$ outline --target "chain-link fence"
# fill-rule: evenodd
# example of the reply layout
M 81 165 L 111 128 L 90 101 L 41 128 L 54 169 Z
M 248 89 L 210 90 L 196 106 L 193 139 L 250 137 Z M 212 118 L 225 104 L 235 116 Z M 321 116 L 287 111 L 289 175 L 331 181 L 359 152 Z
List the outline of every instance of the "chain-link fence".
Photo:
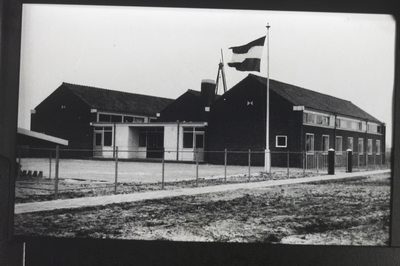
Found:
M 139 150 L 134 151 L 125 147 L 118 147 L 108 150 L 84 150 L 62 149 L 58 148 L 52 149 L 33 149 L 23 148 L 19 149 L 17 161 L 21 167 L 17 174 L 16 195 L 20 197 L 22 201 L 80 197 L 122 193 L 127 193 L 163 189 L 172 189 L 178 187 L 193 187 L 215 185 L 238 182 L 251 182 L 275 179 L 298 178 L 328 173 L 328 152 L 271 152 L 271 169 L 265 169 L 264 165 L 265 151 L 248 150 L 244 151 L 213 151 L 191 150 L 172 151 L 156 149 L 143 151 Z M 352 153 L 350 161 L 348 152 L 335 152 L 335 171 L 345 171 L 349 169 L 348 164 L 351 163 L 353 171 L 362 171 L 389 168 L 388 156 L 381 154 L 366 154 Z M 179 160 L 171 160 L 166 158 L 176 158 Z

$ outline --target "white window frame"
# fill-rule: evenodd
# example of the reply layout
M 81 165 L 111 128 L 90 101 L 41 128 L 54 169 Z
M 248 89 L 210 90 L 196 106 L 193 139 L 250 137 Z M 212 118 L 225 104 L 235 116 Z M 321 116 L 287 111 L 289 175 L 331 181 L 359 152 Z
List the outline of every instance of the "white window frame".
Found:
M 306 141 L 305 143 L 306 153 L 314 153 L 315 149 L 313 148 L 315 148 L 314 143 L 315 141 L 314 134 L 310 133 L 306 133 Z M 312 141 L 311 140 L 310 147 L 311 145 L 310 150 L 307 150 L 307 137 L 310 136 Z
M 322 135 L 322 144 L 321 142 L 322 147 L 321 147 L 323 154 L 327 154 L 329 149 L 329 142 L 330 144 L 329 140 L 329 138 L 330 140 L 329 135 Z M 327 138 L 327 148 L 326 146 L 324 150 L 324 143 L 325 145 L 324 138 Z
M 372 155 L 373 153 L 373 139 L 368 139 L 367 144 L 367 153 L 368 155 Z
M 114 130 L 112 126 L 98 126 L 94 127 L 94 135 L 93 142 L 94 146 L 100 147 L 112 147 L 114 144 Z M 111 144 L 109 145 L 104 145 L 105 141 L 105 133 L 111 133 Z M 99 145 L 96 144 L 96 134 L 101 134 L 101 144 Z M 112 128 L 110 129 L 104 129 L 106 128 Z M 95 129 L 98 128 L 100 129 Z
M 364 138 L 359 138 L 358 141 L 358 152 L 360 155 L 364 154 Z M 362 148 L 360 152 L 360 144 L 362 144 L 361 148 Z
M 375 140 L 376 151 L 376 155 L 380 155 L 381 153 L 381 140 Z
M 202 127 L 183 127 L 183 140 L 182 138 L 183 143 L 182 145 L 183 149 L 194 149 L 198 148 L 196 144 L 196 135 L 202 135 L 203 137 L 203 143 L 201 149 L 203 149 L 205 145 L 205 129 Z M 185 139 L 187 135 L 190 135 L 192 139 L 192 143 L 191 143 L 190 147 L 185 147 L 186 142 Z
M 347 149 L 351 149 L 349 150 L 354 151 L 354 138 L 352 137 L 348 137 L 347 140 Z M 350 139 L 351 141 L 351 147 L 350 147 L 349 143 L 350 145 Z
M 287 136 L 283 135 L 277 135 L 276 138 L 276 147 L 279 148 L 287 148 Z M 278 138 L 284 138 L 285 140 L 285 144 L 283 145 L 279 145 Z

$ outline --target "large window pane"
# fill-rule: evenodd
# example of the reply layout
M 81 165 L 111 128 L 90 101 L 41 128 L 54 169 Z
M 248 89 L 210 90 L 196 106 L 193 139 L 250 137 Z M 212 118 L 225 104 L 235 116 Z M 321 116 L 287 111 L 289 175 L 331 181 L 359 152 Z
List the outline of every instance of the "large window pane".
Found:
M 183 136 L 183 148 L 193 148 L 193 132 L 184 133 Z
M 97 146 L 101 146 L 102 144 L 102 134 L 100 133 L 96 133 L 95 136 L 95 145 Z
M 104 132 L 104 146 L 112 146 L 112 132 Z
M 204 148 L 204 135 L 200 134 L 196 134 L 196 148 Z

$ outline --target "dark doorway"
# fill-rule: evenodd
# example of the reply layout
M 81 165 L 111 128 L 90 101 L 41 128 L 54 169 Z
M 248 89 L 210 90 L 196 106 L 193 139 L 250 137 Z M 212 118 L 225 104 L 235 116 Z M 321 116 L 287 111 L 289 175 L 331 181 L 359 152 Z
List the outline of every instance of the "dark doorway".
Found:
M 164 138 L 164 132 L 163 128 L 148 128 L 147 131 L 147 153 L 146 157 L 149 158 L 163 158 Z

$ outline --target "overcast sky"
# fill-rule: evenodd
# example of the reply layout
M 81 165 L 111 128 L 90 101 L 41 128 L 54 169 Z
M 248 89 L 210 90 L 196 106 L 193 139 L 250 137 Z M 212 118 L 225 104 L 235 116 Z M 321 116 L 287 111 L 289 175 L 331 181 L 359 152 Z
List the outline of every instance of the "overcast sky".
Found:
M 261 65 L 261 72 L 240 72 L 227 66 L 233 55 L 229 47 L 242 45 L 265 35 L 267 22 L 271 26 L 269 35 L 270 67 L 270 78 L 348 100 L 387 124 L 387 140 L 391 142 L 392 118 L 392 102 L 394 78 L 395 22 L 390 15 L 379 15 L 289 12 L 156 8 L 24 4 L 23 10 L 19 118 L 19 127 L 30 129 L 30 110 L 34 108 L 64 82 L 176 99 L 188 89 L 200 90 L 201 79 L 216 79 L 222 48 L 228 89 L 251 73 L 267 76 L 267 55 L 266 42 Z

